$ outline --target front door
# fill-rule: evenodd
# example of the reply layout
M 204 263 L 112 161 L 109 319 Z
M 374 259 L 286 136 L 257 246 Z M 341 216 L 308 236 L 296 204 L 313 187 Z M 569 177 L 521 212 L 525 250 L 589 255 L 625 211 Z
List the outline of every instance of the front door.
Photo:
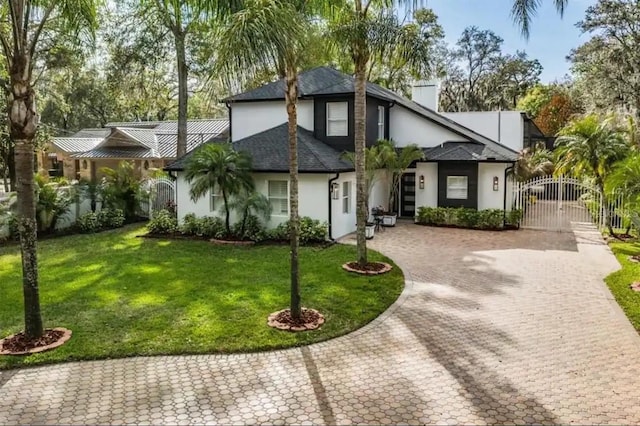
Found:
M 415 173 L 404 173 L 401 179 L 400 192 L 401 207 L 400 210 L 400 216 L 405 217 L 409 217 L 413 218 L 415 215 Z

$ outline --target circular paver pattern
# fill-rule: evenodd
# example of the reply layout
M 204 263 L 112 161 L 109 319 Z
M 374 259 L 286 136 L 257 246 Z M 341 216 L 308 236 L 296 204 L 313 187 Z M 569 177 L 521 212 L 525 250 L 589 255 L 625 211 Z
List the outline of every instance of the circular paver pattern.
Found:
M 155 357 L 72 363 L 0 372 L 0 424 L 31 423 L 100 424 L 144 423 L 155 424 L 230 424 L 234 423 L 303 424 L 461 424 L 526 423 L 639 424 L 640 339 L 611 297 L 601 279 L 619 266 L 599 235 L 588 227 L 576 230 L 575 234 L 522 231 L 497 233 L 423 227 L 401 224 L 372 240 L 369 246 L 391 257 L 405 272 L 408 284 L 398 302 L 374 322 L 350 335 L 306 347 L 258 354 Z

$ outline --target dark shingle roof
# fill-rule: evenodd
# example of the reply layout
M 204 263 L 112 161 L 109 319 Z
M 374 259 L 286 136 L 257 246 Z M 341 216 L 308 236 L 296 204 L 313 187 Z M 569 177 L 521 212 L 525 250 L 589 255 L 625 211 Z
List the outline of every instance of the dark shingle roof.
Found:
M 234 142 L 233 146 L 235 150 L 247 152 L 252 158 L 252 169 L 257 172 L 288 172 L 289 168 L 288 137 L 287 124 L 285 123 L 276 127 Z M 341 153 L 313 137 L 312 133 L 298 126 L 298 172 L 318 173 L 350 171 L 354 170 L 353 165 L 347 161 L 341 158 Z M 184 170 L 186 164 L 194 151 L 191 152 L 166 167 L 165 170 L 174 171 Z
M 366 89 L 368 95 L 400 105 L 427 119 L 440 125 L 474 142 L 478 142 L 487 146 L 492 152 L 508 161 L 514 161 L 517 157 L 517 152 L 458 123 L 438 113 L 377 84 L 367 82 Z M 354 92 L 355 82 L 354 77 L 329 67 L 318 67 L 299 74 L 299 94 L 300 98 L 326 95 L 349 94 Z M 284 80 L 278 80 L 250 91 L 229 97 L 225 101 L 235 102 L 240 101 L 252 101 L 284 99 Z
M 423 149 L 426 161 L 511 161 L 511 157 L 507 157 L 483 144 L 470 142 L 446 142 L 438 146 Z

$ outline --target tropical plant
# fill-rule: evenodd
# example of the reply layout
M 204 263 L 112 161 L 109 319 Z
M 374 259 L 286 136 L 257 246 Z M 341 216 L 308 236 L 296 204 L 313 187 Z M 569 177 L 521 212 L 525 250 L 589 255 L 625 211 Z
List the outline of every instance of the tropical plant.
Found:
M 235 151 L 230 144 L 211 143 L 203 146 L 196 151 L 188 161 L 185 178 L 190 185 L 190 198 L 195 202 L 209 194 L 220 193 L 223 199 L 223 204 L 225 215 L 225 227 L 228 236 L 231 236 L 230 213 L 230 198 L 244 191 L 253 191 L 254 185 L 251 174 L 251 159 L 246 153 Z
M 593 178 L 598 191 L 605 197 L 605 184 L 614 164 L 628 153 L 629 148 L 623 132 L 611 125 L 611 118 L 603 119 L 595 115 L 588 115 L 570 123 L 559 132 L 559 137 L 556 141 L 554 153 L 556 158 L 556 173 L 570 173 L 577 177 Z M 610 222 L 608 213 L 605 208 L 604 219 L 611 235 L 615 235 Z
M 55 230 L 58 220 L 64 215 L 69 212 L 70 207 L 74 200 L 74 195 L 75 189 L 71 187 L 62 188 L 58 183 L 53 182 L 49 182 L 44 179 L 36 178 L 38 190 L 37 194 L 36 217 L 39 231 L 48 232 Z
M 229 203 L 229 209 L 239 211 L 241 218 L 239 222 L 239 231 L 240 235 L 244 235 L 247 221 L 250 216 L 254 216 L 258 218 L 262 218 L 264 221 L 268 221 L 270 217 L 272 209 L 269 199 L 262 194 L 254 190 L 244 190 L 233 196 Z
M 537 149 L 525 148 L 520 151 L 517 159 L 514 165 L 513 174 L 518 181 L 523 182 L 527 181 L 535 177 L 550 175 L 554 172 L 553 153 L 547 149 L 539 148 Z
M 150 233 L 159 235 L 172 234 L 178 230 L 178 224 L 177 220 L 172 213 L 164 209 L 154 212 L 153 216 L 147 224 L 147 229 L 148 227 Z
M 25 312 L 25 334 L 27 338 L 34 339 L 44 334 L 40 306 L 38 282 L 36 204 L 36 193 L 33 174 L 34 164 L 35 141 L 38 122 L 38 112 L 35 101 L 34 80 L 34 66 L 38 61 L 39 48 L 44 40 L 53 41 L 47 53 L 54 51 L 59 37 L 73 34 L 76 40 L 80 40 L 87 35 L 92 38 L 96 27 L 97 1 L 89 0 L 82 1 L 56 0 L 33 1 L 29 0 L 8 0 L 0 5 L 0 41 L 9 81 L 2 82 L 7 94 L 10 136 L 13 143 L 18 200 L 17 222 L 19 228 L 23 270 L 23 288 Z
M 245 81 L 254 78 L 263 69 L 275 69 L 280 78 L 284 79 L 284 93 L 288 122 L 289 162 L 289 203 L 291 259 L 291 293 L 290 312 L 295 322 L 301 318 L 301 305 L 298 256 L 300 227 L 298 209 L 298 151 L 297 120 L 298 74 L 306 52 L 306 36 L 310 34 L 311 16 L 323 2 L 319 1 L 309 2 L 268 0 L 247 1 L 245 9 L 234 14 L 222 32 L 224 41 L 218 53 L 218 62 L 223 65 L 223 72 L 227 80 L 240 78 Z
M 535 15 L 538 8 L 541 4 L 541 0 L 513 0 L 511 14 L 514 21 L 520 28 L 523 35 L 528 39 L 530 32 L 530 28 L 532 17 Z M 552 0 L 555 7 L 561 16 L 564 14 L 564 10 L 569 0 Z
M 365 148 L 365 163 L 366 187 L 367 195 L 366 199 L 367 211 L 369 211 L 369 200 L 371 196 L 371 193 L 375 185 L 380 179 L 380 172 L 384 167 L 383 158 L 381 154 L 381 146 L 380 141 L 373 146 Z M 342 152 L 342 158 L 355 165 L 355 152 Z
M 605 189 L 608 195 L 614 199 L 618 196 L 622 196 L 624 201 L 624 214 L 630 216 L 631 212 L 640 212 L 640 152 L 633 152 L 630 156 L 615 164 L 611 173 L 607 176 L 605 184 Z
M 140 202 L 144 196 L 142 181 L 135 176 L 133 164 L 128 161 L 121 161 L 118 165 L 116 169 L 105 167 L 99 170 L 105 175 L 101 187 L 102 195 L 104 206 L 110 208 L 121 209 L 124 213 L 127 220 L 136 218 Z M 93 188 L 89 186 L 86 188 Z
M 379 148 L 380 163 L 384 169 L 386 174 L 386 180 L 389 184 L 389 188 L 387 207 L 387 212 L 393 212 L 397 204 L 397 198 L 400 185 L 400 181 L 407 168 L 414 162 L 424 159 L 424 152 L 415 144 L 411 144 L 401 148 L 397 147 L 395 142 L 391 140 L 383 140 L 378 142 Z

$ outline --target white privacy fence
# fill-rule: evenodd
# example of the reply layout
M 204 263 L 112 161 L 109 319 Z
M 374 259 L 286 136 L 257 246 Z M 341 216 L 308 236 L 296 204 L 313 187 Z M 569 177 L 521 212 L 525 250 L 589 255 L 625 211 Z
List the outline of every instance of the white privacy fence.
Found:
M 566 176 L 543 176 L 534 178 L 525 182 L 513 182 L 513 192 L 512 196 L 513 208 L 521 210 L 523 214 L 521 222 L 521 228 L 560 231 L 570 231 L 581 224 L 594 224 L 600 229 L 606 228 L 610 223 L 613 228 L 619 229 L 628 227 L 628 220 L 631 213 L 622 195 L 618 193 L 613 195 L 603 193 L 594 185 L 584 180 Z

